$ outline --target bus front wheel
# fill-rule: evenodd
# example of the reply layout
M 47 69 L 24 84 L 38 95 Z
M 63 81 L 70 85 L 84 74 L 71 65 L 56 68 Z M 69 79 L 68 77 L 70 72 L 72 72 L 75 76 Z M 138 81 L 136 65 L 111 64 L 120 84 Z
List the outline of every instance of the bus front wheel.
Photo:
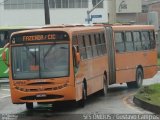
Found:
M 27 110 L 32 110 L 33 108 L 33 103 L 26 103 L 26 106 Z
M 82 94 L 82 98 L 78 103 L 80 107 L 84 107 L 85 106 L 85 102 L 87 98 L 87 92 L 85 88 L 86 87 L 83 87 Z M 83 84 L 83 86 L 84 86 L 84 85 Z

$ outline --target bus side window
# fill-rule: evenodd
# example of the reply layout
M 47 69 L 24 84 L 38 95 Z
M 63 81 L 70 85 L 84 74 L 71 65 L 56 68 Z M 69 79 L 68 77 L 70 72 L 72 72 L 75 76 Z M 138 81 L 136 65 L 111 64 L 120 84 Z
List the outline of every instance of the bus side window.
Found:
M 87 57 L 86 48 L 85 42 L 84 35 L 80 35 L 79 37 L 78 35 L 78 42 L 80 49 L 81 58 L 84 59 L 88 58 Z
M 106 46 L 104 33 L 99 34 L 101 35 L 101 42 L 102 46 L 101 44 L 102 48 L 102 54 L 106 54 L 107 52 Z
M 126 51 L 134 51 L 134 46 L 133 42 L 132 33 L 130 32 L 125 32 L 126 38 L 126 42 L 125 40 L 126 44 Z
M 96 44 L 98 52 L 99 57 L 101 55 L 102 55 L 101 42 L 100 34 L 98 33 L 99 34 L 95 34 Z
M 115 42 L 116 48 L 116 52 L 124 52 L 125 50 L 124 40 L 124 36 L 123 32 L 116 32 L 115 35 Z
M 142 44 L 142 48 L 143 50 L 147 50 L 150 49 L 150 45 L 149 36 L 149 32 L 147 31 L 142 31 L 141 34 Z
M 142 46 L 140 38 L 140 32 L 133 32 L 133 35 L 135 48 L 136 51 L 141 50 L 142 50 Z
M 151 44 L 150 49 L 154 49 L 156 45 L 154 33 L 154 31 L 150 31 L 149 33 L 150 37 L 149 36 L 150 40 L 150 46 Z
M 91 39 L 92 41 L 91 36 L 91 34 L 89 34 L 89 43 L 91 47 L 91 52 L 93 58 L 93 49 Z
M 72 39 L 72 44 L 74 45 L 78 45 L 78 43 L 77 38 L 78 40 L 77 36 L 73 36 Z
M 87 55 L 87 58 L 91 58 L 92 56 L 92 52 L 91 43 L 89 35 L 85 35 L 85 42 Z
M 98 55 L 97 50 L 96 43 L 95 39 L 94 34 L 91 34 L 91 43 L 92 45 L 93 57 L 96 57 Z

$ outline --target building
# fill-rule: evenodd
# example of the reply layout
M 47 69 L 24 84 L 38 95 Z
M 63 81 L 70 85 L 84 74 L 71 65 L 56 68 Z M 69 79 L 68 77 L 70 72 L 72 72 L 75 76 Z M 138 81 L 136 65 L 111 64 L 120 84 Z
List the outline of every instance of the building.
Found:
M 116 0 L 116 4 L 115 2 L 116 8 L 116 22 L 121 23 L 130 23 L 128 22 L 137 23 L 138 21 L 138 17 L 140 12 L 141 14 L 142 8 L 142 1 L 140 0 Z
M 157 24 L 156 28 L 157 28 L 157 43 L 158 53 L 158 57 L 160 57 L 160 30 L 158 30 L 159 27 L 160 29 L 160 0 L 143 0 L 143 12 L 150 13 L 154 12 L 152 13 L 157 12 L 157 20 L 158 18 L 157 22 L 158 20 Z M 150 20 L 154 22 L 155 20 L 153 17 L 153 21 L 152 19 Z
M 155 23 L 157 21 L 156 12 L 158 13 L 158 21 L 159 25 L 156 24 L 156 25 L 156 27 L 160 25 L 160 0 L 116 0 L 116 22 L 121 23 L 127 23 L 132 22 L 136 24 L 151 24 L 155 25 L 155 24 L 152 23 Z
M 44 0 L 0 0 L 0 24 L 1 26 L 8 25 L 6 26 L 15 25 L 30 25 L 28 26 L 35 25 L 43 25 L 45 24 L 44 11 Z M 51 24 L 83 24 L 88 22 L 86 22 L 87 14 L 87 10 L 89 10 L 93 8 L 100 0 L 49 0 L 50 12 L 50 18 Z M 96 22 L 108 22 L 107 0 L 103 0 L 105 1 L 99 5 L 90 15 L 90 17 L 91 23 Z
M 158 14 L 158 22 L 160 26 L 160 0 L 157 1 L 153 2 L 148 4 L 147 7 L 147 9 L 148 7 L 147 12 L 157 12 Z
M 149 12 L 149 8 L 148 10 L 150 4 L 154 4 L 160 2 L 160 0 L 142 0 L 142 12 L 146 12 L 144 13 Z

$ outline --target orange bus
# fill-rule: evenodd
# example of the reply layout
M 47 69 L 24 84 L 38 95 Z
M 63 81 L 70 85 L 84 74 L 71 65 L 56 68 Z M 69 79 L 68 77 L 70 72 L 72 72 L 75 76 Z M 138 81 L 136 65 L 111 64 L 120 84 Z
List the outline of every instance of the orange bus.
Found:
M 127 83 L 128 87 L 141 87 L 143 78 L 151 78 L 157 73 L 157 53 L 155 40 L 154 27 L 146 25 L 119 25 L 117 26 L 95 26 L 55 27 L 51 27 L 39 29 L 16 32 L 11 35 L 10 46 L 10 66 L 9 64 L 10 72 L 9 78 L 10 80 L 11 96 L 13 104 L 21 104 L 26 103 L 26 109 L 33 109 L 33 102 L 44 103 L 51 103 L 65 101 L 75 101 L 79 103 L 79 105 L 84 106 L 87 96 L 99 91 L 101 91 L 105 96 L 109 85 L 118 83 Z

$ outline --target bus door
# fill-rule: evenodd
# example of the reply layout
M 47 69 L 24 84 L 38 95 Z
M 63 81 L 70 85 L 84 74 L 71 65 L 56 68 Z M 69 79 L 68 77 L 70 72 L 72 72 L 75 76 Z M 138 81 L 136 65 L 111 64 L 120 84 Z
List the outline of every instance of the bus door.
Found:
M 106 44 L 107 48 L 108 60 L 108 70 L 109 80 L 109 84 L 113 84 L 116 83 L 116 76 L 115 61 L 115 52 L 114 48 L 113 35 L 112 28 L 110 27 L 105 27 L 105 38 L 106 42 L 107 46 Z

